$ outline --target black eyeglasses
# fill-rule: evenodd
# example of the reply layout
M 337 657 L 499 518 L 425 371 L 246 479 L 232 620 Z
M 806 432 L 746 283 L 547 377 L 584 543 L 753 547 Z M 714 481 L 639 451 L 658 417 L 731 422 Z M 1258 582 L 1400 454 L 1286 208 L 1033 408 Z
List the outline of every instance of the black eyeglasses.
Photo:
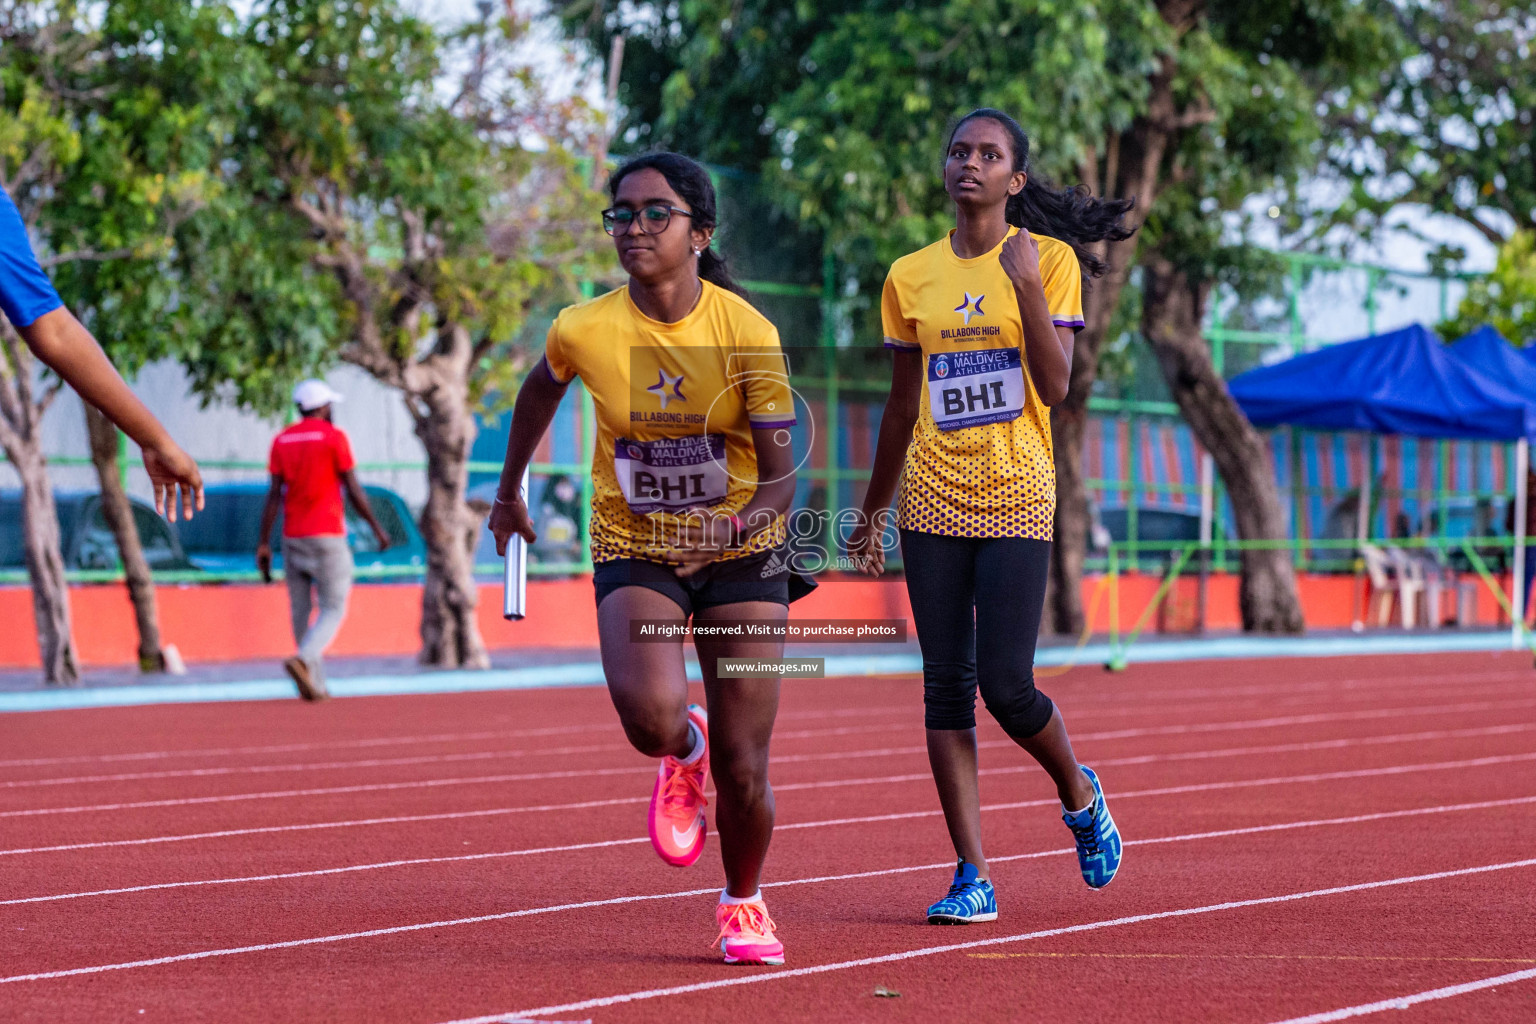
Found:
M 669 226 L 673 213 L 691 217 L 691 212 L 665 204 L 657 203 L 648 205 L 637 211 L 629 208 L 617 207 L 606 209 L 601 214 L 604 228 L 607 233 L 614 236 L 627 233 L 638 217 L 643 234 L 653 235 L 665 232 Z

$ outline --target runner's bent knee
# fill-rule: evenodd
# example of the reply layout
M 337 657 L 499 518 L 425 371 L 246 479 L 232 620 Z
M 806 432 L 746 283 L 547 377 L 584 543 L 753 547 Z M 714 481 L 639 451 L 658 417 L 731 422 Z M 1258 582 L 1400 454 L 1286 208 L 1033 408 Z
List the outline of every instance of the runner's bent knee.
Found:
M 937 730 L 965 730 L 975 728 L 975 700 L 977 691 L 975 669 L 969 662 L 931 662 L 924 660 L 924 690 L 925 728 Z

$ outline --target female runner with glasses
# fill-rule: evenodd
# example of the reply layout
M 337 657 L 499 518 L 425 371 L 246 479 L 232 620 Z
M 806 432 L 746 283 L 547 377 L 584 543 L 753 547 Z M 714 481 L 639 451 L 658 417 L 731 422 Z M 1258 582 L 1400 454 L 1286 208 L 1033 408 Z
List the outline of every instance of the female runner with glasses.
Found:
M 866 525 L 887 509 L 901 479 L 897 518 L 910 602 L 924 662 L 924 695 L 928 753 L 958 865 L 948 894 L 926 911 L 930 924 L 959 924 L 996 920 L 997 906 L 981 841 L 974 706 L 978 684 L 986 707 L 1010 737 L 1041 764 L 1053 779 L 1076 843 L 1082 878 L 1095 889 L 1109 884 L 1120 863 L 1121 842 L 1094 772 L 1076 762 L 1060 711 L 1033 684 L 1033 660 L 1045 594 L 1055 501 L 1055 480 L 1048 407 L 1067 395 L 1075 332 L 1082 328 L 1082 265 L 1097 277 L 1106 267 L 1081 243 L 1130 237 L 1120 221 L 1132 202 L 1095 200 L 1081 190 L 1052 191 L 1028 175 L 1028 139 L 1017 123 L 1001 111 L 980 108 L 963 118 L 952 134 L 943 167 L 944 185 L 956 208 L 956 227 L 943 239 L 894 263 L 885 282 L 882 310 L 886 346 L 895 350 L 893 376 L 863 510 Z M 883 569 L 884 553 L 878 533 L 867 525 L 853 532 L 848 549 L 876 576 Z
M 790 572 L 780 554 L 796 482 L 788 429 L 796 420 L 778 333 L 744 298 L 709 244 L 716 225 L 715 193 L 704 167 L 678 154 L 658 153 L 633 159 L 614 172 L 609 185 L 613 204 L 602 216 L 629 279 L 626 286 L 561 312 L 547 335 L 545 354 L 520 389 L 490 527 L 501 553 L 513 532 L 532 542 L 536 535 L 519 490 L 522 475 L 572 379 L 579 376 L 594 399 L 597 416 L 590 537 L 603 666 L 609 690 L 630 743 L 643 754 L 661 759 L 648 816 L 654 850 L 669 864 L 687 867 L 699 858 L 705 839 L 705 774 L 712 768 L 717 790 L 716 824 L 727 881 L 717 911 L 718 943 L 728 964 L 783 964 L 784 954 L 758 886 L 772 831 L 775 805 L 767 774 L 769 743 L 778 705 L 779 676 L 721 679 L 716 672 L 718 658 L 778 659 L 783 640 L 694 636 L 709 711 L 688 703 L 681 631 L 691 616 L 695 626 L 787 620 Z M 642 620 L 671 627 L 665 642 L 638 642 L 632 632 Z

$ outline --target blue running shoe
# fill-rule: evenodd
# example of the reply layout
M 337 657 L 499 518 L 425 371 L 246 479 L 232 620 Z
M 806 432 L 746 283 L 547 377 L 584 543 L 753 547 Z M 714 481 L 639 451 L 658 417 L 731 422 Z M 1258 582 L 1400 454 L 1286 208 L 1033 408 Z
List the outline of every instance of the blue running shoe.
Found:
M 1086 883 L 1094 889 L 1104 888 L 1114 877 L 1122 860 L 1122 842 L 1120 834 L 1107 809 L 1101 785 L 1095 773 L 1086 766 L 1079 766 L 1092 783 L 1095 793 L 1094 801 L 1087 809 L 1074 813 L 1064 810 L 1063 819 L 1075 837 L 1077 854 L 1082 875 Z
M 977 866 L 960 859 L 951 886 L 945 898 L 928 907 L 928 924 L 955 925 L 994 921 L 998 916 L 994 889 L 990 881 L 977 879 Z

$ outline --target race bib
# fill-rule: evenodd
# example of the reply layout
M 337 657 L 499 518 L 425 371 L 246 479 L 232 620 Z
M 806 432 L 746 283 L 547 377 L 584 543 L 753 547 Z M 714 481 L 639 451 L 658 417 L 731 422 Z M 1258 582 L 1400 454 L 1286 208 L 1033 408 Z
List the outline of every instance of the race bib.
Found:
M 992 349 L 938 353 L 929 356 L 928 383 L 931 414 L 935 423 L 942 430 L 953 430 L 1012 420 L 1022 415 L 1026 396 L 1020 349 L 1015 348 Z
M 616 439 L 614 461 L 616 473 L 623 494 L 630 508 L 637 513 L 679 511 L 718 504 L 726 498 L 729 489 L 726 465 L 726 445 L 724 434 L 706 434 L 647 441 Z

